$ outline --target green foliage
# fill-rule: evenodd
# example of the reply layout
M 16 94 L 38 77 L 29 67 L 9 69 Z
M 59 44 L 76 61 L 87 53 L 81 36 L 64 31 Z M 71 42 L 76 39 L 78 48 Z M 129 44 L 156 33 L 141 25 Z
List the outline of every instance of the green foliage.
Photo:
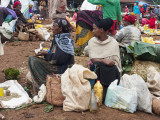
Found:
M 152 0 L 155 6 L 156 5 L 160 5 L 160 1 L 158 0 Z
M 76 48 L 74 49 L 75 55 L 76 56 L 81 56 L 83 53 L 83 49 L 81 48 Z
M 125 73 L 130 72 L 133 64 L 135 60 L 133 52 L 130 46 L 124 45 L 124 47 L 121 46 L 120 49 L 121 61 L 123 69 L 123 73 Z
M 13 68 L 9 68 L 4 71 L 5 75 L 5 79 L 8 80 L 17 80 L 18 79 L 20 74 L 19 70 Z

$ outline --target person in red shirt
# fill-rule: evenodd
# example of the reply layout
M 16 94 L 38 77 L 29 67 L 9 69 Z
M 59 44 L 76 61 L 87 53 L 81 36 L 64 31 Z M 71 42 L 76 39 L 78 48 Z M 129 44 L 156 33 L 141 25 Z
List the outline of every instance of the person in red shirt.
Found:
M 141 23 L 143 28 L 144 25 L 151 23 L 149 22 L 151 21 L 146 18 L 140 18 L 139 21 L 140 25 Z
M 143 4 L 140 9 L 140 11 L 142 14 L 142 19 L 144 16 L 145 10 Z
M 151 15 L 149 26 L 149 28 L 154 29 L 156 28 L 156 22 L 157 20 L 155 16 L 156 16 L 153 12 Z

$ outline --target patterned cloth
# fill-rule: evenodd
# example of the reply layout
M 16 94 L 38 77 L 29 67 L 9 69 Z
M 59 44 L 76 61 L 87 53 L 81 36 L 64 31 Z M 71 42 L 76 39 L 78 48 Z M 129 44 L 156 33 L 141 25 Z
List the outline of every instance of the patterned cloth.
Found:
M 59 27 L 62 27 L 62 32 L 65 33 L 70 33 L 71 31 L 71 26 L 69 22 L 64 18 L 59 18 L 57 19 L 56 19 L 54 23 L 58 24 Z
M 82 11 L 78 12 L 77 17 L 77 21 L 75 22 L 79 23 L 77 22 L 82 21 L 86 23 L 92 27 L 95 22 L 103 18 L 103 16 L 102 12 L 97 10 L 95 11 L 83 10 L 85 11 Z
M 55 40 L 59 48 L 66 53 L 74 56 L 74 43 L 72 39 L 69 37 L 71 37 L 70 33 L 63 33 L 61 34 L 55 35 Z
M 116 35 L 116 39 L 119 43 L 120 42 L 124 43 L 129 44 L 133 41 L 140 41 L 141 39 L 141 33 L 139 29 L 133 25 L 129 25 L 125 27 L 120 30 Z
M 92 28 L 93 30 L 93 24 L 97 21 L 98 21 L 103 18 L 103 16 L 102 12 L 97 10 L 95 11 L 83 10 L 85 11 L 81 11 L 77 13 L 77 18 L 76 25 L 77 23 L 76 32 L 76 43 L 77 45 L 81 45 L 81 46 L 83 45 L 89 40 L 93 37 Z
M 59 68 L 55 65 L 52 65 L 48 62 L 40 58 L 32 56 L 30 56 L 28 61 L 28 65 L 32 76 L 33 78 L 33 86 L 35 90 L 38 90 L 39 88 L 42 84 L 46 84 L 46 77 L 49 73 L 49 75 L 56 74 L 57 74 L 57 69 Z

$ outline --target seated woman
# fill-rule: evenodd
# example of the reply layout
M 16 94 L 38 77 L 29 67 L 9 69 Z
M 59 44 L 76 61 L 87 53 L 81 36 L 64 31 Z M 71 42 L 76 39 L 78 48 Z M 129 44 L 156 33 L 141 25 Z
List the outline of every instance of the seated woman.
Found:
M 10 17 L 10 21 L 6 21 L 9 22 L 12 20 L 17 18 L 16 13 L 12 10 L 8 8 L 2 7 L 0 7 L 0 17 L 1 15 L 0 20 L 0 26 L 2 26 L 2 24 L 8 16 Z M 11 19 L 11 17 L 12 17 L 12 18 Z
M 156 29 L 157 19 L 156 20 L 156 16 L 153 12 L 151 15 L 149 26 L 149 28 L 154 29 Z
M 120 72 L 122 72 L 121 65 L 120 55 L 119 46 L 117 42 L 114 38 L 107 35 L 107 31 L 111 28 L 113 24 L 113 20 L 109 18 L 106 18 L 94 23 L 93 26 L 93 33 L 95 37 L 89 40 L 88 46 L 89 56 L 93 64 L 91 66 L 91 70 L 95 70 L 96 68 L 96 73 L 98 77 L 98 78 L 103 86 L 103 101 L 104 101 L 106 94 L 107 89 L 111 82 L 112 82 L 117 79 L 120 80 Z
M 124 18 L 124 26 L 126 27 L 122 27 L 124 28 L 120 30 L 116 35 L 116 40 L 119 42 L 129 44 L 133 41 L 140 41 L 141 39 L 141 33 L 139 29 L 135 26 L 134 27 L 135 21 L 135 17 L 132 15 L 125 15 Z
M 139 21 L 140 24 L 142 24 L 142 27 L 145 25 L 150 23 L 150 21 L 146 18 L 140 18 Z
M 28 29 L 34 28 L 34 24 L 33 23 L 29 23 L 25 18 L 21 12 L 20 9 L 21 11 L 22 6 L 20 1 L 16 1 L 13 6 L 14 11 L 15 11 L 18 18 L 18 19 L 15 26 L 16 30 L 17 33 L 22 27 L 23 30 Z
M 33 86 L 38 89 L 41 85 L 46 83 L 46 76 L 49 74 L 63 74 L 67 68 L 73 64 L 74 64 L 74 43 L 72 39 L 71 38 L 71 33 L 70 35 L 71 29 L 71 27 L 69 22 L 64 18 L 60 18 L 56 19 L 53 25 L 54 41 L 53 39 L 52 43 L 50 47 L 50 52 L 42 51 L 37 54 L 37 56 L 44 56 L 45 59 L 43 59 L 36 57 L 31 56 L 29 59 L 28 64 L 29 62 L 29 67 L 31 74 L 33 78 Z

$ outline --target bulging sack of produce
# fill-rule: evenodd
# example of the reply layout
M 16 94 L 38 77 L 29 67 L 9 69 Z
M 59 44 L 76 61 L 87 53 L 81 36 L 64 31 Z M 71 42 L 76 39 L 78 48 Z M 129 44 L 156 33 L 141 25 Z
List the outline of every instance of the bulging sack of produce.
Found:
M 64 102 L 63 103 L 63 110 L 66 111 L 85 111 L 89 109 L 89 107 L 91 96 L 91 86 L 88 80 L 86 79 L 97 79 L 97 75 L 93 72 L 88 69 L 83 67 L 83 66 L 75 64 L 75 65 L 72 66 L 72 68 L 68 68 L 65 72 L 66 73 L 62 74 L 61 81 L 61 85 L 62 93 L 65 98 Z
M 152 66 L 148 68 L 147 73 L 147 85 L 152 95 L 153 94 L 155 96 L 160 97 L 160 75 L 158 71 L 157 71 L 155 67 Z
M 160 98 L 153 98 L 152 102 L 152 106 L 153 112 L 157 114 L 158 115 L 160 115 Z
M 51 104 L 57 106 L 62 106 L 63 104 L 64 98 L 61 91 L 61 80 L 60 75 L 48 75 L 47 77 L 47 81 L 46 86 L 47 90 L 46 101 Z
M 123 110 L 127 112 L 134 113 L 136 111 L 137 105 L 137 94 L 136 89 L 132 88 L 133 89 L 128 89 L 121 86 L 117 86 L 117 84 L 118 80 L 114 80 L 116 81 L 112 82 L 108 88 L 106 97 L 105 101 L 105 105 L 112 108 Z
M 121 79 L 121 80 L 120 84 L 124 87 L 129 89 L 136 88 L 136 91 L 138 95 L 138 105 L 137 109 L 141 111 L 147 112 L 148 113 L 152 113 L 152 97 L 150 92 L 147 87 L 146 83 L 144 81 L 140 76 L 136 74 L 130 75 L 124 74 Z

